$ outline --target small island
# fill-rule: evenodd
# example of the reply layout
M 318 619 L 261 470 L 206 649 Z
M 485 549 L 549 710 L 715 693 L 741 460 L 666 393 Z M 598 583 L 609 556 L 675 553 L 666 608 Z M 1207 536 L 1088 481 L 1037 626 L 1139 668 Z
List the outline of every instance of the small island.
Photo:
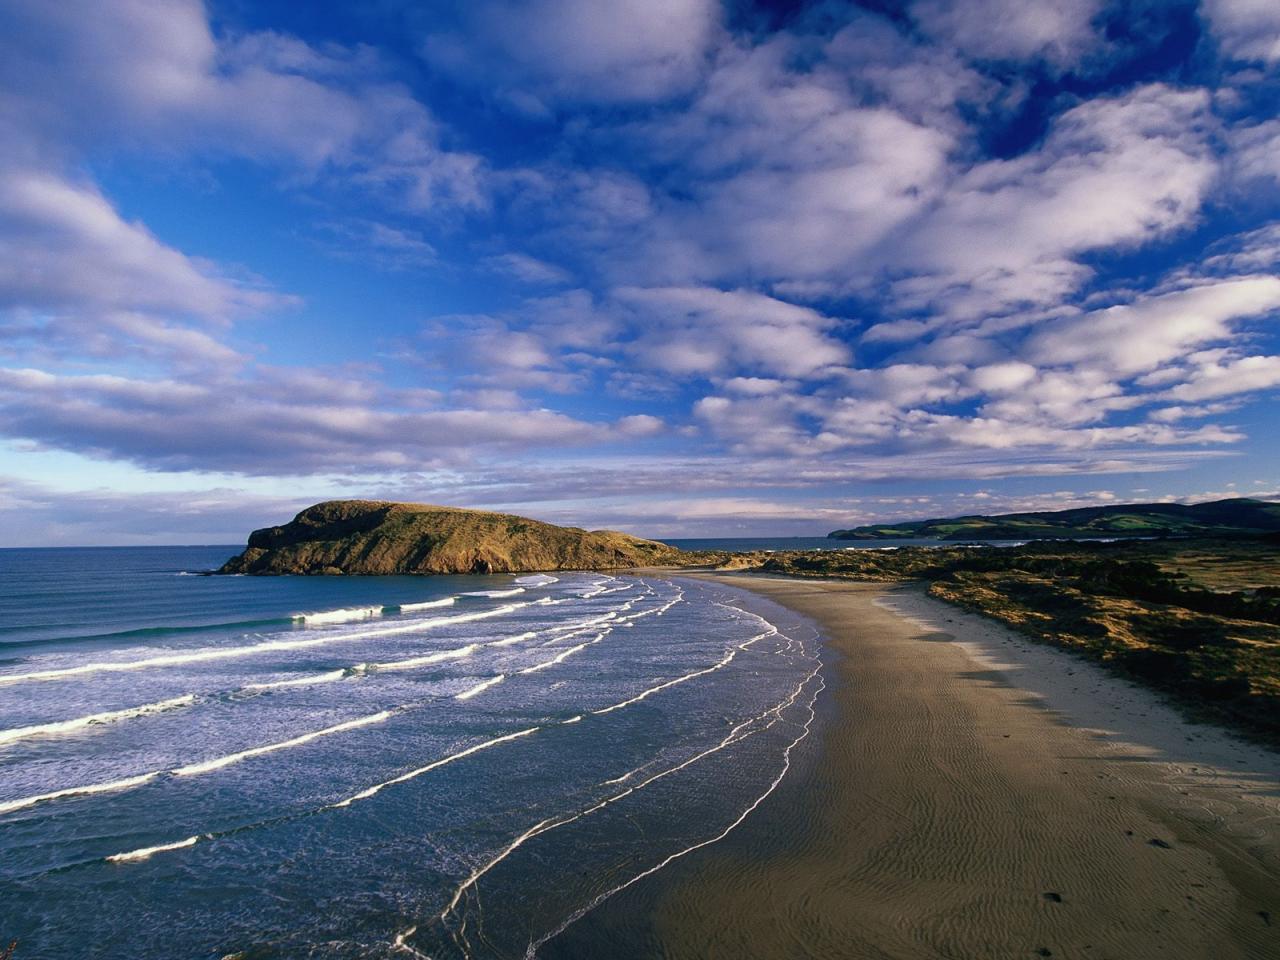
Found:
M 219 568 L 219 574 L 394 575 L 520 573 L 560 570 L 609 570 L 676 562 L 680 552 L 668 545 L 614 531 L 592 531 L 555 525 L 515 515 L 434 505 L 364 500 L 334 500 L 309 506 L 285 525 L 256 530 L 250 535 L 246 549 Z

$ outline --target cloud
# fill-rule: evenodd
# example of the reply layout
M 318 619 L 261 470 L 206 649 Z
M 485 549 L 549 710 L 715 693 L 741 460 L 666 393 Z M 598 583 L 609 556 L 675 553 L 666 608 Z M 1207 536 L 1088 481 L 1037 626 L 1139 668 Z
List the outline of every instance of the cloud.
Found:
M 126 152 L 146 146 L 163 151 L 230 154 L 283 165 L 312 177 L 341 173 L 345 184 L 392 190 L 399 205 L 425 211 L 445 202 L 471 208 L 484 204 L 481 162 L 475 155 L 443 149 L 435 117 L 403 86 L 385 77 L 381 65 L 364 50 L 331 46 L 323 51 L 272 31 L 216 37 L 199 0 L 160 3 L 136 0 L 104 5 L 82 0 L 53 4 L 22 0 L 8 5 L 0 21 L 0 85 L 11 93 L 0 116 L 10 139 L 3 152 L 20 162 L 66 158 L 77 146 L 110 144 Z
M 719 30 L 720 4 L 714 0 L 617 0 L 605 6 L 590 0 L 535 0 L 526 3 L 507 0 L 471 0 L 445 12 L 433 10 L 433 24 L 421 47 L 428 63 L 468 84 L 480 78 L 510 104 L 528 113 L 543 113 L 558 101 L 594 103 L 657 101 L 683 91 L 699 76 L 706 51 Z M 453 27 L 441 29 L 438 22 L 448 21 L 452 13 Z
M 842 342 L 831 335 L 838 322 L 816 311 L 749 291 L 727 291 L 701 287 L 627 288 L 615 290 L 612 297 L 634 312 L 635 334 L 628 351 L 642 364 L 674 375 L 704 377 L 731 371 L 753 372 L 786 377 L 818 377 L 828 368 L 848 363 L 852 354 Z
M 924 31 L 939 41 L 952 44 L 971 57 L 982 60 L 1027 60 L 1038 57 L 1060 66 L 1069 66 L 1099 40 L 1091 22 L 1101 10 L 1101 0 L 947 0 L 917 0 L 911 7 L 911 13 Z
M 0 369 L 0 433 L 92 457 L 125 460 L 159 471 L 212 470 L 264 476 L 350 470 L 358 474 L 410 470 L 466 461 L 482 450 L 520 450 L 601 444 L 619 437 L 650 436 L 661 427 L 652 417 L 627 417 L 617 424 L 584 421 L 546 409 L 404 409 L 404 402 L 429 402 L 430 396 L 398 395 L 304 372 L 262 371 L 260 378 L 208 381 L 146 380 L 109 375 L 61 375 L 33 369 Z
M 214 275 L 208 265 L 200 264 L 157 240 L 143 224 L 127 222 L 93 185 L 73 183 L 44 172 L 21 170 L 0 173 L 0 305 L 46 308 L 83 307 L 167 311 L 210 318 L 225 318 L 236 312 L 269 304 L 273 298 Z
M 1280 60 L 1280 8 L 1268 0 L 1202 0 L 1201 9 L 1222 51 L 1233 59 L 1273 62 Z
M 226 276 L 213 265 L 188 256 L 158 240 L 142 223 L 126 221 L 94 185 L 65 179 L 45 171 L 0 168 L 0 309 L 5 317 L 0 338 L 38 353 L 77 352 L 97 357 L 143 356 L 163 359 L 186 366 L 239 364 L 244 357 L 214 337 L 208 328 L 222 328 L 235 317 L 298 303 L 296 299 Z
M 1280 356 L 1248 356 L 1222 363 L 1208 363 L 1195 370 L 1186 382 L 1171 389 L 1168 394 L 1176 400 L 1197 401 L 1263 390 L 1280 386 Z
M 1087 101 L 1059 115 L 1041 147 L 1017 158 L 977 163 L 954 179 L 934 206 L 885 251 L 885 267 L 914 268 L 917 275 L 894 283 L 900 307 L 932 307 L 943 314 L 963 318 L 1024 305 L 1054 303 L 1076 291 L 1093 273 L 1079 256 L 1093 250 L 1137 247 L 1192 223 L 1217 173 L 1208 141 L 1213 125 L 1207 94 L 1151 84 L 1120 96 Z
M 1258 316 L 1280 308 L 1280 277 L 1249 277 L 1213 283 L 1140 299 L 1133 303 L 1111 307 L 1046 325 L 1029 340 L 1028 355 L 1044 365 L 1089 365 L 1115 377 L 1128 378 L 1178 359 L 1202 344 L 1227 341 L 1232 335 L 1232 321 Z
M 509 276 L 528 284 L 539 285 L 562 285 L 570 282 L 572 278 L 566 270 L 547 262 L 519 252 L 509 252 L 488 258 L 485 264 L 496 272 Z

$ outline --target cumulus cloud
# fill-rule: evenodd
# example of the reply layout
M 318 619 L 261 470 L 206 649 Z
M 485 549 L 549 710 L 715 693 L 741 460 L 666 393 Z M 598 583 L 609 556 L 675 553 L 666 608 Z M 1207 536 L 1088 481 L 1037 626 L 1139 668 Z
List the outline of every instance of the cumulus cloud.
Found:
M 1202 0 L 1201 10 L 1224 53 L 1236 59 L 1275 62 L 1280 59 L 1280 8 L 1268 0 Z
M 109 375 L 61 375 L 34 369 L 0 369 L 0 432 L 45 446 L 106 458 L 125 460 L 162 471 L 215 470 L 255 475 L 287 475 L 344 470 L 363 473 L 417 469 L 466 461 L 480 450 L 546 448 L 608 442 L 616 437 L 650 436 L 661 428 L 654 418 L 624 418 L 620 423 L 589 422 L 547 409 L 407 408 L 404 401 L 429 401 L 430 397 L 354 388 L 351 382 L 270 371 L 263 378 L 202 382 L 140 379 Z
M 0 173 L 0 305 L 51 308 L 90 306 L 100 309 L 130 309 L 166 311 L 222 319 L 241 309 L 266 306 L 273 298 L 216 276 L 207 264 L 201 264 L 157 240 L 143 224 L 125 221 L 111 204 L 92 184 L 74 183 L 45 172 L 22 170 Z
M 1039 56 L 1058 65 L 1070 65 L 1098 40 L 1091 22 L 1101 10 L 1101 0 L 948 0 L 917 0 L 911 7 L 911 13 L 924 31 L 940 41 L 953 44 L 970 57 L 988 60 L 1024 60 Z
M 918 274 L 895 285 L 902 306 L 933 306 L 949 316 L 974 316 L 1024 305 L 1054 303 L 1076 291 L 1093 272 L 1079 257 L 1102 248 L 1131 248 L 1158 238 L 1194 221 L 1218 169 L 1208 142 L 1213 126 L 1207 93 L 1152 85 L 1112 98 L 1099 98 L 1076 106 L 1057 118 L 1042 147 L 1016 158 L 977 163 L 954 180 L 934 207 L 889 252 L 900 268 L 914 266 Z
M 1234 320 L 1261 315 L 1280 308 L 1280 278 L 1267 276 L 1227 280 L 1141 299 L 1133 303 L 1112 307 L 1045 325 L 1029 342 L 1029 354 L 1039 362 L 1051 365 L 1089 365 L 1116 377 L 1130 377 L 1179 359 L 1200 345 L 1229 340 Z
M 105 5 L 80 0 L 51 4 L 21 0 L 6 6 L 0 28 L 0 84 L 10 93 L 0 114 L 9 136 L 6 152 L 25 162 L 67 155 L 69 146 L 106 142 L 127 150 L 146 145 L 165 151 L 213 151 L 284 163 L 315 176 L 340 171 L 351 182 L 394 191 L 397 201 L 425 211 L 442 202 L 466 205 L 483 204 L 479 157 L 442 148 L 437 120 L 402 86 L 385 78 L 367 52 L 336 47 L 321 51 L 291 37 L 269 32 L 217 38 L 200 0 L 133 0 Z
M 538 114 L 560 100 L 575 102 L 639 102 L 665 98 L 688 88 L 700 73 L 704 56 L 720 25 L 720 5 L 714 0 L 619 0 L 604 6 L 591 0 L 536 0 L 527 3 L 508 0 L 476 0 L 454 5 L 454 27 L 442 29 L 440 11 L 433 10 L 433 22 L 421 47 L 428 63 L 470 84 L 481 79 L 514 107 Z

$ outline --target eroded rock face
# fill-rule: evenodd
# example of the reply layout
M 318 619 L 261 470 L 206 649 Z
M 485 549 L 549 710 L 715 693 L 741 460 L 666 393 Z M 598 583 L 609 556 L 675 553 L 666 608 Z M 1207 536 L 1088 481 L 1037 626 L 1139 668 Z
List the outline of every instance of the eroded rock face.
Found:
M 528 572 L 574 569 L 609 569 L 676 562 L 680 553 L 669 546 L 612 531 L 588 531 L 551 525 L 519 516 L 438 506 L 380 501 L 347 500 L 319 503 L 299 513 L 289 524 L 253 531 L 244 552 L 225 563 L 218 573 L 359 575 Z

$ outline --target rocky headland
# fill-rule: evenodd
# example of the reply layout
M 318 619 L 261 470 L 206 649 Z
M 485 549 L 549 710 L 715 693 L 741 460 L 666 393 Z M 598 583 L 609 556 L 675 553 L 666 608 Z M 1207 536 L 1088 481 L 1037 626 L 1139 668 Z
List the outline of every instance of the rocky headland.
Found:
M 365 500 L 340 500 L 320 503 L 303 510 L 288 524 L 253 531 L 244 552 L 228 560 L 218 572 L 224 574 L 390 575 L 395 574 L 515 573 L 562 570 L 615 569 L 678 562 L 679 551 L 664 544 L 613 531 L 591 531 L 554 525 L 514 515 L 433 505 Z

